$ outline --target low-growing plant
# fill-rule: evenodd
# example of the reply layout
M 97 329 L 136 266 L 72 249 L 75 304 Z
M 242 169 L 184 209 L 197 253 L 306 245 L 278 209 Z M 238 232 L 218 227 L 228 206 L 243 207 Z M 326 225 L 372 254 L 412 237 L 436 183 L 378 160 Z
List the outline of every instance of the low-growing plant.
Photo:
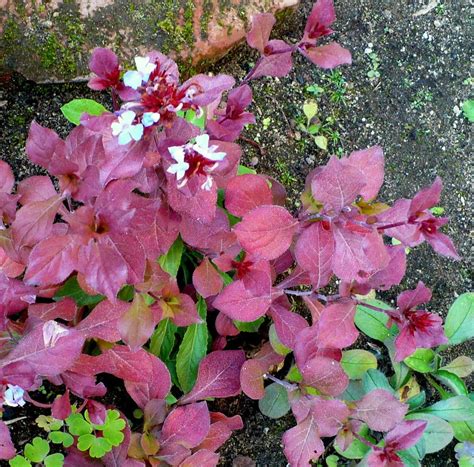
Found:
M 301 41 L 294 45 L 269 38 L 275 19 L 267 14 L 255 16 L 246 42 L 262 54 L 239 87 L 229 75 L 196 75 L 180 85 L 176 63 L 157 51 L 136 59 L 137 70 L 122 71 L 114 52 L 96 48 L 91 57 L 91 89 L 112 91 L 113 113 L 82 99 L 63 106 L 64 116 L 77 125 L 65 140 L 33 121 L 26 146 L 28 157 L 58 179 L 55 185 L 48 176 L 32 176 L 16 184 L 10 166 L 0 162 L 0 220 L 1 400 L 5 409 L 34 404 L 52 412 L 37 419 L 49 439 L 35 438 L 23 457 L 48 465 L 49 441 L 63 449 L 65 465 L 88 465 L 123 466 L 168 465 L 185 467 L 218 465 L 218 449 L 243 423 L 239 414 L 229 417 L 208 407 L 208 400 L 248 394 L 268 417 L 277 418 L 292 409 L 297 424 L 283 435 L 284 452 L 291 466 L 306 466 L 324 454 L 323 438 L 335 438 L 332 466 L 339 456 L 363 460 L 371 466 L 417 465 L 424 454 L 445 446 L 454 435 L 464 443 L 472 434 L 472 402 L 456 378 L 467 372 L 465 359 L 442 366 L 439 347 L 471 339 L 472 295 L 463 295 L 448 316 L 444 330 L 440 316 L 420 308 L 432 295 L 424 283 L 399 295 L 396 308 L 374 300 L 373 291 L 385 291 L 403 281 L 407 250 L 427 241 L 439 254 L 459 259 L 451 240 L 439 230 L 448 220 L 429 211 L 438 204 L 443 184 L 439 178 L 409 199 L 400 199 L 391 206 L 376 200 L 385 172 L 381 147 L 368 148 L 330 161 L 308 175 L 299 213 L 285 210 L 286 192 L 280 182 L 240 165 L 241 149 L 237 142 L 245 126 L 256 121 L 248 108 L 253 98 L 249 80 L 264 76 L 285 76 L 291 69 L 293 52 L 299 52 L 324 69 L 350 63 L 350 53 L 336 43 L 317 45 L 318 39 L 331 33 L 335 15 L 331 0 L 319 0 L 312 9 Z M 426 374 L 443 399 L 425 408 L 422 390 L 417 388 L 423 352 L 435 352 Z M 237 335 L 268 329 L 269 340 L 247 358 Z M 107 407 L 104 397 L 119 382 L 137 406 Z M 7 424 L 0 420 L 0 458 L 14 461 L 16 452 Z M 52 401 L 35 401 L 35 391 L 47 380 L 59 395 Z M 395 373 L 387 377 L 378 368 L 378 359 L 387 351 Z M 375 352 L 353 348 L 361 332 Z M 435 434 L 443 440 L 428 446 L 423 440 Z M 113 375 L 113 383 L 96 377 L 101 374 Z M 304 305 L 310 320 L 295 310 Z M 79 402 L 71 405 L 71 393 Z

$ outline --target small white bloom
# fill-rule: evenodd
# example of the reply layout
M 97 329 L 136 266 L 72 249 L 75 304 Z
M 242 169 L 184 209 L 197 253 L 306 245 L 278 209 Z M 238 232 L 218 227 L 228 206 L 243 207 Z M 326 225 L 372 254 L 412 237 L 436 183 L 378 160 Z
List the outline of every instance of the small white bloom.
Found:
M 135 61 L 137 70 L 132 70 L 128 71 L 124 74 L 123 81 L 125 85 L 133 89 L 137 89 L 144 82 L 148 81 L 150 74 L 156 69 L 156 64 L 150 63 L 150 57 L 135 57 Z
M 19 386 L 15 385 L 7 384 L 8 389 L 4 393 L 4 405 L 9 405 L 7 406 L 13 407 L 24 406 L 25 402 L 23 398 L 25 391 Z
M 49 348 L 55 346 L 57 342 L 60 338 L 69 334 L 69 330 L 65 327 L 53 320 L 48 320 L 43 326 L 43 340 L 45 347 Z
M 160 120 L 160 114 L 156 112 L 145 112 L 142 117 L 142 123 L 144 127 L 148 127 L 152 125 Z
M 172 174 L 176 174 L 177 180 L 181 180 L 184 176 L 186 172 L 189 168 L 189 164 L 184 161 L 185 151 L 183 146 L 175 146 L 167 148 L 169 151 L 172 157 L 177 163 L 171 165 L 167 170 L 167 172 Z
M 143 134 L 143 124 L 132 124 L 136 116 L 135 112 L 128 110 L 118 116 L 118 121 L 112 123 L 112 132 L 113 136 L 119 136 L 118 141 L 120 145 L 125 145 L 132 141 L 132 139 L 136 141 L 140 140 Z
M 201 185 L 201 189 L 208 191 L 210 191 L 211 187 L 212 187 L 213 181 L 212 177 L 209 175 L 208 175 L 205 182 Z
M 221 161 L 225 158 L 226 154 L 225 152 L 215 152 L 218 147 L 217 145 L 212 145 L 214 146 L 209 147 L 209 134 L 203 134 L 195 137 L 195 144 L 193 145 L 193 149 L 204 157 L 210 160 L 215 161 Z

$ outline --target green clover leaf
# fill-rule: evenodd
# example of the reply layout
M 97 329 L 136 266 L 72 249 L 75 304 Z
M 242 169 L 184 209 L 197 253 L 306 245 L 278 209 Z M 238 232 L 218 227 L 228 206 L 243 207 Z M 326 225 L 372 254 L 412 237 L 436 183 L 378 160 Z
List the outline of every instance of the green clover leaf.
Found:
M 49 445 L 47 441 L 39 437 L 35 437 L 32 441 L 32 443 L 28 443 L 25 447 L 24 452 L 25 456 L 30 460 L 37 463 L 42 462 L 44 458 L 48 455 L 50 449 Z
M 55 432 L 51 432 L 49 435 L 49 439 L 55 444 L 61 444 L 66 448 L 71 447 L 74 441 L 74 438 L 68 433 L 57 431 Z
M 92 425 L 84 419 L 83 415 L 79 414 L 72 414 L 65 420 L 69 428 L 69 431 L 72 435 L 79 436 L 91 433 L 93 429 Z
M 84 451 L 89 450 L 90 457 L 96 458 L 100 458 L 104 456 L 108 452 L 112 450 L 112 446 L 108 440 L 104 438 L 98 438 L 91 434 L 85 434 L 79 437 L 77 446 L 79 450 Z
M 45 467 L 62 467 L 64 464 L 64 455 L 60 453 L 56 453 L 45 457 L 44 462 Z
M 32 465 L 29 461 L 25 459 L 26 458 L 20 455 L 18 455 L 11 459 L 9 461 L 9 465 L 12 467 L 31 467 Z
M 41 415 L 37 417 L 35 421 L 38 427 L 42 428 L 47 432 L 60 430 L 59 429 L 65 424 L 62 420 L 58 420 L 52 417 L 52 416 Z

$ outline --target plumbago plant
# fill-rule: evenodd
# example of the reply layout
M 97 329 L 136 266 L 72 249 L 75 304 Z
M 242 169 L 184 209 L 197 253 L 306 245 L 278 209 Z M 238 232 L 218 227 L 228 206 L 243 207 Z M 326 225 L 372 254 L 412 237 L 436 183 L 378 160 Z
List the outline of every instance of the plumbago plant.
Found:
M 465 442 L 472 431 L 472 403 L 458 384 L 456 393 L 444 390 L 441 401 L 422 412 L 423 399 L 415 404 L 407 395 L 415 392 L 410 360 L 422 350 L 448 344 L 439 315 L 418 308 L 430 298 L 429 289 L 420 282 L 416 290 L 400 293 L 396 309 L 367 298 L 370 292 L 398 285 L 405 274 L 406 248 L 428 241 L 439 254 L 459 258 L 450 239 L 439 230 L 448 219 L 435 217 L 429 209 L 439 202 L 442 185 L 440 178 L 410 199 L 399 200 L 391 207 L 375 200 L 383 181 L 384 162 L 381 148 L 373 147 L 330 162 L 308 174 L 301 211 L 295 216 L 285 209 L 285 189 L 275 180 L 239 165 L 241 150 L 237 142 L 245 125 L 255 121 L 248 109 L 253 96 L 248 81 L 263 76 L 285 76 L 291 69 L 292 53 L 299 52 L 322 68 L 351 63 L 350 53 L 337 44 L 317 45 L 320 38 L 331 33 L 335 15 L 331 0 L 319 0 L 312 10 L 301 41 L 294 45 L 269 38 L 275 20 L 270 14 L 256 15 L 246 41 L 262 55 L 239 87 L 229 75 L 196 75 L 180 85 L 176 63 L 157 51 L 136 59 L 137 70 L 123 72 L 113 52 L 96 48 L 91 59 L 91 89 L 112 91 L 114 111 L 110 113 L 93 101 L 73 101 L 62 109 L 77 126 L 64 141 L 53 131 L 32 122 L 26 148 L 29 158 L 56 178 L 56 184 L 47 176 L 32 176 L 16 184 L 9 165 L 0 162 L 0 229 L 1 395 L 5 421 L 0 421 L 0 457 L 17 466 L 29 456 L 17 454 L 8 429 L 17 408 L 29 403 L 52 411 L 42 422 L 52 443 L 61 446 L 65 457 L 55 456 L 55 465 L 155 466 L 216 466 L 219 448 L 243 424 L 240 415 L 229 416 L 209 409 L 208 400 L 239 395 L 242 390 L 272 417 L 286 412 L 274 400 L 287 400 L 297 424 L 283 435 L 284 451 L 291 466 L 306 466 L 321 456 L 325 448 L 322 438 L 333 437 L 336 450 L 349 458 L 363 458 L 371 466 L 401 465 L 423 457 L 421 441 L 435 421 L 457 423 L 457 439 Z M 355 344 L 360 331 L 385 343 L 395 366 L 394 382 L 388 382 L 365 350 L 342 350 Z M 100 374 L 117 377 L 143 415 L 142 424 L 104 402 L 104 397 L 118 382 Z M 256 331 L 267 321 L 270 338 L 250 359 L 238 347 L 238 333 Z M 35 401 L 35 391 L 46 381 L 57 388 L 54 402 Z M 460 328 L 462 307 L 451 325 L 458 344 L 473 333 Z M 312 313 L 310 322 L 291 308 L 300 299 Z M 338 294 L 322 294 L 335 277 L 339 282 Z M 384 238 L 398 239 L 400 245 L 385 243 Z

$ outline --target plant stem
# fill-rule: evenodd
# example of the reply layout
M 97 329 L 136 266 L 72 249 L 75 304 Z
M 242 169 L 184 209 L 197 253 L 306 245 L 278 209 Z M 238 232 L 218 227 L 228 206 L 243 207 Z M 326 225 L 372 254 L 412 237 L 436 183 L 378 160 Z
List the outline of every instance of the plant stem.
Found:
M 373 444 L 369 441 L 364 438 L 357 433 L 353 433 L 353 436 L 361 442 L 367 446 L 371 448 L 373 448 L 376 446 Z
M 384 230 L 397 227 L 400 226 L 406 225 L 407 223 L 407 221 L 399 221 L 401 222 L 397 222 L 389 224 L 384 225 L 377 227 L 377 230 Z
M 309 296 L 314 294 L 314 291 L 312 290 L 304 291 L 300 291 L 288 289 L 284 289 L 284 293 L 295 296 Z
M 298 385 L 290 383 L 286 381 L 283 381 L 277 378 L 270 374 L 266 374 L 265 373 L 264 378 L 269 379 L 274 382 L 282 386 L 286 389 L 291 392 L 297 389 L 298 389 Z
M 384 309 L 380 307 L 375 306 L 359 300 L 356 300 L 357 304 L 365 307 L 375 311 L 385 313 L 385 314 L 390 311 L 396 311 L 393 309 Z

